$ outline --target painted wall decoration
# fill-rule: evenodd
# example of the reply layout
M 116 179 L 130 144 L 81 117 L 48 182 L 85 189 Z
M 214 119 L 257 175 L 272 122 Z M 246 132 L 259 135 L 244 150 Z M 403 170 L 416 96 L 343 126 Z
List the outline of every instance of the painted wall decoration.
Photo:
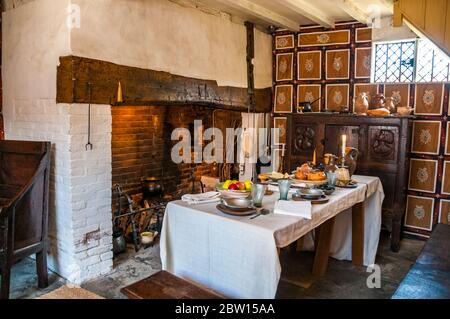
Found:
M 279 85 L 275 87 L 274 102 L 274 111 L 277 113 L 292 113 L 293 111 L 293 85 Z
M 410 162 L 410 169 L 409 190 L 430 193 L 436 193 L 436 186 L 438 167 L 438 161 L 434 160 L 416 159 L 412 159 Z
M 275 145 L 280 146 L 278 145 L 282 145 L 286 143 L 286 135 L 287 121 L 286 117 L 275 117 L 274 120 L 274 128 L 276 129 L 280 129 L 279 131 L 275 131 L 276 136 L 275 134 L 274 140 L 276 141 Z
M 305 85 L 298 85 L 297 90 L 297 98 L 299 102 L 308 102 L 312 103 L 313 112 L 319 112 L 320 110 L 321 101 L 317 99 L 321 98 L 321 85 L 319 84 L 307 84 Z
M 440 223 L 450 225 L 450 200 L 441 200 L 440 206 L 439 221 Z
M 336 24 L 336 28 L 331 30 L 316 26 L 301 27 L 299 32 L 281 31 L 274 34 L 273 44 L 274 52 L 274 81 L 277 85 L 293 85 L 294 89 L 293 102 L 293 112 L 297 112 L 298 103 L 307 101 L 306 95 L 307 86 L 314 90 L 307 91 L 315 96 L 319 87 L 322 100 L 313 105 L 315 111 L 336 110 L 334 111 L 352 110 L 354 89 L 356 84 L 366 84 L 370 82 L 370 66 L 371 37 L 372 31 L 366 25 L 356 22 L 344 22 Z M 283 58 L 289 57 L 293 54 L 294 79 L 289 80 L 290 76 L 289 62 L 282 62 Z M 284 113 L 287 108 L 281 108 Z M 329 86 L 338 84 L 342 86 Z M 331 89 L 333 96 L 329 95 Z M 337 104 L 336 101 L 340 102 L 343 104 Z
M 440 83 L 433 83 L 431 84 L 417 84 L 416 87 L 415 103 L 416 101 L 415 110 L 414 114 L 419 115 L 434 115 L 439 116 L 442 114 L 443 108 L 444 88 L 444 84 Z
M 413 122 L 412 137 L 409 184 L 409 195 L 419 197 L 424 201 L 434 202 L 430 217 L 432 226 L 440 222 L 448 223 L 450 196 L 450 155 L 449 151 L 450 127 L 448 121 L 450 84 L 441 83 L 419 83 L 407 85 L 387 84 L 383 87 L 386 94 L 399 92 L 402 97 L 402 104 L 406 105 L 406 99 L 411 107 L 415 107 L 415 118 Z M 405 221 L 405 232 L 416 235 L 428 237 L 432 227 L 424 227 L 423 223 L 410 214 Z M 425 180 L 428 175 L 429 179 Z
M 326 87 L 326 95 L 325 100 L 326 110 L 333 111 L 339 111 L 344 110 L 349 108 L 349 84 L 327 84 Z
M 379 92 L 379 86 L 376 84 L 355 84 L 354 87 L 354 97 L 358 97 L 360 93 L 366 93 L 369 101 Z
M 347 109 L 353 111 L 354 98 L 361 92 L 365 92 L 371 97 L 378 93 L 382 93 L 387 97 L 392 97 L 397 107 L 415 107 L 415 117 L 412 126 L 413 136 L 411 152 L 408 156 L 411 160 L 408 193 L 408 207 L 404 222 L 404 232 L 422 237 L 428 237 L 433 226 L 439 222 L 449 223 L 450 209 L 450 124 L 448 120 L 450 83 L 370 83 L 369 57 L 372 53 L 372 30 L 365 25 L 347 22 L 348 23 L 336 23 L 336 30 L 326 30 L 316 26 L 302 27 L 300 32 L 296 33 L 285 31 L 277 32 L 274 36 L 274 72 L 275 94 L 274 109 L 275 117 L 284 117 L 286 112 L 297 112 L 298 102 L 310 101 L 319 96 L 323 99 L 312 106 L 314 111 L 341 111 Z M 293 65 L 294 79 L 289 81 L 276 81 L 277 70 L 276 55 L 293 53 Z M 279 86 L 292 86 L 292 99 L 288 88 L 283 98 L 277 96 Z M 349 60 L 344 52 L 348 52 Z
M 275 49 L 279 50 L 286 49 L 294 49 L 295 43 L 293 34 L 289 35 L 281 36 L 277 36 L 275 39 Z
M 412 152 L 417 154 L 421 154 L 438 155 L 440 150 L 441 133 L 442 121 L 429 121 L 419 120 L 413 122 L 412 143 Z
M 429 231 L 432 229 L 433 218 L 433 214 L 435 209 L 435 199 L 431 198 L 422 197 L 409 195 L 407 198 L 407 206 L 405 218 L 405 226 L 412 226 L 418 229 Z
M 309 51 L 307 52 L 298 52 L 298 60 L 297 58 L 298 64 L 297 66 L 298 70 L 298 80 L 320 80 L 322 75 L 322 51 Z
M 293 53 L 287 53 L 283 54 L 279 54 L 276 56 L 277 70 L 276 78 L 277 82 L 280 81 L 288 81 L 293 80 Z
M 372 54 L 372 49 L 370 48 L 356 48 L 355 51 L 355 78 L 370 78 L 371 74 Z
M 384 87 L 384 92 L 385 96 L 394 98 L 393 99 L 394 103 L 396 107 L 406 107 L 410 106 L 410 84 L 399 84 L 395 83 L 397 84 L 385 84 Z
M 344 80 L 349 79 L 350 73 L 349 67 L 350 61 L 350 49 L 345 49 L 343 50 L 330 50 L 326 52 L 326 63 L 325 61 L 326 69 L 326 80 Z

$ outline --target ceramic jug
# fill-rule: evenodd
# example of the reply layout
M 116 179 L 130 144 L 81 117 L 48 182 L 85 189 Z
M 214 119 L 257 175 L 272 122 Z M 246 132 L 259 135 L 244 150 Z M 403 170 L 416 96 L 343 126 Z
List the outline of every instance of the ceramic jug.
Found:
M 387 109 L 393 114 L 397 113 L 397 109 L 395 105 L 394 101 L 392 97 L 387 97 L 385 100 L 385 108 Z
M 377 94 L 373 97 L 371 105 L 371 109 L 375 109 L 384 108 L 385 106 L 385 97 L 383 94 L 379 93 L 380 94 Z
M 355 101 L 355 106 L 354 110 L 356 114 L 361 115 L 366 115 L 369 108 L 369 101 L 366 92 L 363 92 L 359 94 Z

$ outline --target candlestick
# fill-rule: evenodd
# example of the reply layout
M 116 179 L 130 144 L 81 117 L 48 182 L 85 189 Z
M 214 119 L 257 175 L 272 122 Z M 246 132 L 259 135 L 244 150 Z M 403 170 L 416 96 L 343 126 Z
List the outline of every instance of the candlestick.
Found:
M 343 134 L 345 135 L 342 135 L 342 156 L 345 157 L 346 153 L 347 136 L 348 135 Z
M 314 149 L 313 157 L 313 161 L 312 162 L 315 167 L 317 164 L 317 158 L 316 149 Z
M 347 135 L 343 134 L 345 135 L 342 135 L 342 154 L 341 152 L 342 156 L 342 167 L 345 167 L 345 161 L 346 151 L 347 139 Z

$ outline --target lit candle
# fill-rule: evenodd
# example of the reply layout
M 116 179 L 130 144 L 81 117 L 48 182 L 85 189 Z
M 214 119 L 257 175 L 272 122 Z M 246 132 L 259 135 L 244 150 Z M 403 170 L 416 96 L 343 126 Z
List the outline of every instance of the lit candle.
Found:
M 346 153 L 347 136 L 348 135 L 343 134 L 345 135 L 342 135 L 342 157 L 345 157 Z
M 317 164 L 317 160 L 316 149 L 314 149 L 313 157 L 313 161 L 312 162 L 315 167 Z

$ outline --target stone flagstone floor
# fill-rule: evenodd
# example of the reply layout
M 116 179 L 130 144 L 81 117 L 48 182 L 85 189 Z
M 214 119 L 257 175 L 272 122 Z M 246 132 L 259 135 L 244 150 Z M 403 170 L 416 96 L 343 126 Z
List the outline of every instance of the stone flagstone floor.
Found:
M 370 299 L 375 298 L 383 299 L 390 298 L 394 293 L 399 284 L 417 258 L 424 245 L 423 241 L 412 239 L 403 239 L 400 253 L 392 253 L 389 248 L 389 239 L 386 234 L 382 234 L 376 263 L 381 267 L 381 289 L 369 289 L 366 284 L 367 277 L 370 275 L 365 268 L 356 268 L 349 262 L 344 262 L 330 259 L 328 274 L 322 278 L 314 278 L 310 272 L 313 260 L 313 254 L 306 252 L 292 254 L 288 251 L 282 252 L 281 259 L 283 271 L 276 298 L 366 298 Z M 115 269 L 109 274 L 85 284 L 81 287 L 106 298 L 117 299 L 126 298 L 120 292 L 121 288 L 152 275 L 161 269 L 158 245 L 140 251 L 136 254 L 132 252 L 118 257 L 115 261 Z M 25 259 L 13 268 L 12 281 L 12 298 L 35 298 L 56 289 L 65 284 L 65 280 L 50 272 L 50 287 L 44 290 L 38 290 L 36 286 L 37 282 L 34 259 Z

